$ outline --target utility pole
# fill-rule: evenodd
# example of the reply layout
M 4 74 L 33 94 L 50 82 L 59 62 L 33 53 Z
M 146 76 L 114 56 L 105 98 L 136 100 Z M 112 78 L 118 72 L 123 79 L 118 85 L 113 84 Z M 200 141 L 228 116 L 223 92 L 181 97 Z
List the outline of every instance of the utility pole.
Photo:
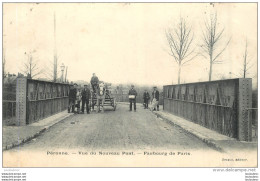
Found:
M 56 41 L 56 16 L 54 11 L 54 70 L 53 81 L 56 82 L 57 80 L 57 56 Z

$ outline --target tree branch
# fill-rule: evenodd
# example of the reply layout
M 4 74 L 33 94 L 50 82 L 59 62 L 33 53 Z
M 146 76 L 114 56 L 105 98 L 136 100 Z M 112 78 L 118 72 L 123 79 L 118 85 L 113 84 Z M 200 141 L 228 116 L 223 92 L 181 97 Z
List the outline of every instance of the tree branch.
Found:
M 231 37 L 225 46 L 215 57 L 214 59 L 213 57 L 213 62 L 222 54 L 228 45 L 231 40 Z

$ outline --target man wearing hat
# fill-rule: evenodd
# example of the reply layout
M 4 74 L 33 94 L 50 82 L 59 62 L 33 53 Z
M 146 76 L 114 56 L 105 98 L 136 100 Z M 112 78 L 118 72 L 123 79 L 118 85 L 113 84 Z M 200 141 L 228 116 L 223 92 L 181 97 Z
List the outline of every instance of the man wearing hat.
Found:
M 132 103 L 134 103 L 134 111 L 136 111 L 136 99 L 137 93 L 135 89 L 134 90 L 134 85 L 131 85 L 131 89 L 129 91 L 129 95 L 130 107 L 130 111 L 132 111 Z
M 81 93 L 82 97 L 82 110 L 81 110 L 84 115 L 84 109 L 86 103 L 86 108 L 87 114 L 91 113 L 89 111 L 89 100 L 91 97 L 90 89 L 89 89 L 87 84 L 83 86 L 85 87 L 84 88 Z
M 73 113 L 75 112 L 75 105 L 77 90 L 76 88 L 77 84 L 75 83 L 71 85 L 69 93 L 69 100 L 68 113 L 72 112 L 71 111 L 71 108 Z
M 159 111 L 159 91 L 158 91 L 156 86 L 152 87 L 154 88 L 152 95 L 153 99 L 152 102 L 153 100 L 152 105 L 153 103 L 152 110 L 152 111 L 155 110 L 156 106 L 157 107 L 157 111 Z
M 98 86 L 99 80 L 95 73 L 93 73 L 93 75 L 90 82 L 91 82 L 92 88 L 94 93 L 95 92 L 96 93 Z

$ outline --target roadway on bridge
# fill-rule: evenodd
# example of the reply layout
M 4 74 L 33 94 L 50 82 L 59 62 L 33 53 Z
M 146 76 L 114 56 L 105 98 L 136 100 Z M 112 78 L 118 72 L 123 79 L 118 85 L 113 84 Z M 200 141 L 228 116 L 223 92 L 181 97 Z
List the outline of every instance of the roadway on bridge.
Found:
M 168 123 L 161 119 L 156 117 L 150 110 L 144 109 L 141 105 L 137 106 L 137 112 L 128 112 L 128 105 L 119 104 L 116 111 L 113 111 L 108 107 L 104 113 L 78 114 L 73 115 L 61 121 L 36 138 L 25 144 L 19 147 L 19 150 L 32 150 L 65 149 L 63 148 L 72 149 L 78 149 L 91 150 L 100 149 L 104 150 L 109 149 L 160 149 L 183 150 L 189 150 L 196 149 L 194 150 L 214 151 L 204 143 L 196 138 L 188 134 L 181 129 Z

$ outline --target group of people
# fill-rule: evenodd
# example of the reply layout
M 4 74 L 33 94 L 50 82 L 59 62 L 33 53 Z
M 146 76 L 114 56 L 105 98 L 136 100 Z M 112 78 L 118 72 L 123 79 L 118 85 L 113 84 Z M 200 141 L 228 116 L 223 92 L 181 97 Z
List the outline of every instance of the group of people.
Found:
M 81 91 L 76 83 L 72 84 L 74 85 L 71 85 L 69 93 L 69 100 L 68 113 L 83 113 L 84 115 L 85 105 L 87 114 L 91 113 L 90 112 L 90 109 L 89 102 L 91 98 L 91 93 L 90 89 L 87 84 L 85 84 L 83 90 Z M 97 76 L 96 76 L 94 72 L 93 75 L 90 82 L 91 82 L 91 84 L 93 91 L 96 91 L 98 86 L 99 80 Z M 80 104 L 81 106 L 81 111 L 80 108 Z M 76 111 L 75 109 L 76 107 Z
M 90 112 L 90 105 L 89 105 L 91 97 L 91 92 L 89 86 L 85 83 L 83 90 L 80 90 L 80 89 L 76 83 L 74 83 L 71 87 L 69 93 L 69 101 L 68 112 L 71 113 L 80 113 L 84 114 L 85 107 L 86 105 L 86 111 L 88 115 Z M 106 91 L 104 83 L 101 82 L 95 74 L 94 72 L 90 82 L 92 87 L 93 94 L 96 96 L 96 100 L 97 100 L 96 104 L 98 107 L 98 113 L 100 110 L 100 101 L 101 99 L 102 111 L 104 111 L 104 107 L 103 109 L 105 98 L 105 93 Z M 143 95 L 144 103 L 144 109 L 148 109 L 149 100 L 151 103 L 151 110 L 154 111 L 156 110 L 159 111 L 159 92 L 157 89 L 157 87 L 153 87 L 152 98 L 151 100 L 149 93 L 146 89 Z M 136 102 L 137 92 L 134 88 L 134 85 L 131 85 L 131 89 L 129 91 L 128 96 L 129 94 L 130 110 L 128 111 L 132 111 L 132 107 L 134 107 L 134 111 L 136 111 Z
M 81 92 L 79 88 L 78 90 L 78 86 L 76 83 L 71 86 L 69 94 L 69 100 L 68 113 L 80 113 L 80 103 L 81 105 L 81 113 L 84 113 L 85 107 L 86 104 L 86 111 L 88 115 L 90 112 L 89 101 L 91 97 L 91 94 L 90 89 L 89 89 L 87 84 L 85 85 L 82 91 Z M 76 107 L 76 111 L 75 109 Z
M 144 103 L 144 108 L 147 109 L 148 109 L 148 105 L 149 101 L 151 102 L 151 109 L 153 111 L 157 111 L 155 110 L 159 111 L 159 91 L 158 91 L 156 86 L 153 87 L 152 97 L 151 101 L 150 100 L 150 96 L 147 90 L 146 89 L 143 95 Z
M 158 112 L 159 110 L 159 91 L 158 91 L 156 86 L 154 86 L 153 89 L 152 95 L 152 100 L 149 93 L 146 89 L 143 95 L 144 103 L 143 102 L 144 106 L 144 109 L 148 109 L 149 100 L 150 100 L 151 99 L 151 109 L 153 111 L 157 110 Z M 136 111 L 136 102 L 137 92 L 134 88 L 134 85 L 131 85 L 131 90 L 130 88 L 128 95 L 129 93 L 130 110 L 128 111 L 132 111 L 132 106 L 134 103 L 134 111 Z

